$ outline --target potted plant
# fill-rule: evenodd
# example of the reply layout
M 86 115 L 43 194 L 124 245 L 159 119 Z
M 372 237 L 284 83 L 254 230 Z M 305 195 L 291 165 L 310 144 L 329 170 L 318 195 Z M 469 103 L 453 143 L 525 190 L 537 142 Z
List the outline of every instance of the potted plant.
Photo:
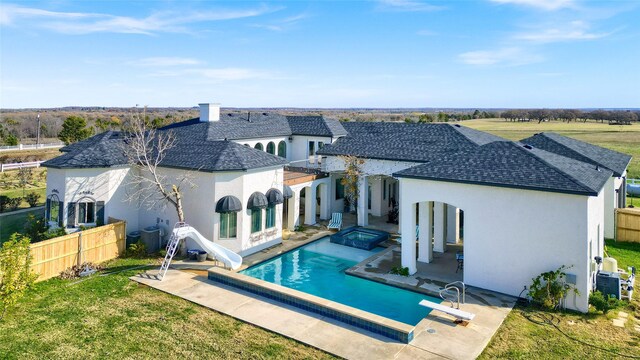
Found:
M 197 254 L 197 260 L 198 262 L 202 262 L 206 261 L 208 253 L 205 251 L 200 250 Z

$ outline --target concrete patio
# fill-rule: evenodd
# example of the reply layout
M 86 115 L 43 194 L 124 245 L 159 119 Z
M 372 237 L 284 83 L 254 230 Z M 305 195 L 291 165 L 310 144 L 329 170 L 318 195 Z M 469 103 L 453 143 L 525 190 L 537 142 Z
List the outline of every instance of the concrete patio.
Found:
M 505 295 L 471 287 L 467 287 L 466 302 L 460 309 L 477 315 L 471 323 L 456 324 L 452 316 L 433 311 L 414 328 L 414 341 L 406 345 L 374 333 L 279 302 L 207 279 L 206 269 L 219 265 L 212 261 L 201 263 L 184 260 L 174 262 L 163 281 L 158 281 L 155 276 L 156 271 L 150 271 L 131 278 L 133 280 L 255 325 L 286 336 L 344 358 L 359 359 L 474 359 L 481 353 L 514 305 L 516 299 Z M 462 279 L 462 272 L 456 273 L 455 253 L 462 245 L 449 245 L 446 253 L 434 253 L 434 262 L 427 264 L 419 263 L 417 274 L 407 277 L 389 274 L 391 268 L 400 264 L 400 247 L 393 241 L 388 241 L 386 249 L 347 270 L 348 274 L 423 293 L 430 296 L 438 296 L 438 291 L 447 283 Z M 292 233 L 291 238 L 278 245 L 244 258 L 242 269 L 268 259 L 332 233 L 320 224 L 316 226 L 306 226 L 303 231 Z
M 513 298 L 490 292 L 478 292 L 484 296 L 481 300 L 472 295 L 462 309 L 476 314 L 475 320 L 465 326 L 454 323 L 454 318 L 434 311 L 419 323 L 414 330 L 414 340 L 408 344 L 401 343 L 356 327 L 275 301 L 212 281 L 203 276 L 192 273 L 170 269 L 162 282 L 155 278 L 157 270 L 149 271 L 130 278 L 135 281 L 198 304 L 315 347 L 344 358 L 355 359 L 474 359 L 480 354 L 513 306 Z

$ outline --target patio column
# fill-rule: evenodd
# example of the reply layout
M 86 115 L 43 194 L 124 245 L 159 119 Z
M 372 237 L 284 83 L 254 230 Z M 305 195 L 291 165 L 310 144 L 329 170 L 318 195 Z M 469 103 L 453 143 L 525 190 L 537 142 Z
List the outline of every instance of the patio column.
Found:
M 299 192 L 293 191 L 293 196 L 285 201 L 287 201 L 287 228 L 293 231 L 298 224 L 299 220 Z
M 401 248 L 401 266 L 409 268 L 409 273 L 413 274 L 417 271 L 415 231 L 416 225 L 416 203 L 412 203 L 409 201 L 401 201 L 400 205 L 404 214 L 405 214 L 401 220 L 400 225 L 403 234 L 406 234 L 402 237 Z
M 439 202 L 434 202 L 434 246 L 433 251 L 442 253 L 446 251 L 445 223 L 446 219 L 445 213 L 446 209 L 445 208 L 446 204 Z
M 318 185 L 318 189 L 320 192 L 320 219 L 325 220 L 330 219 L 331 215 L 331 197 L 329 196 L 330 192 L 331 194 L 330 187 L 331 182 L 328 182 Z
M 456 244 L 459 242 L 459 217 L 460 209 L 454 206 L 447 205 L 447 222 L 446 220 L 447 228 L 447 243 Z
M 358 181 L 358 186 L 359 196 L 357 204 L 358 207 L 357 212 L 358 217 L 357 222 L 359 226 L 368 226 L 368 180 L 367 176 L 361 176 Z
M 432 224 L 433 208 L 433 202 L 421 202 L 419 205 L 419 238 L 418 261 L 428 263 L 433 260 L 433 246 L 432 242 L 433 234 Z
M 305 225 L 316 225 L 316 211 L 317 207 L 316 200 L 316 196 L 317 186 L 311 186 L 306 188 L 305 193 Z

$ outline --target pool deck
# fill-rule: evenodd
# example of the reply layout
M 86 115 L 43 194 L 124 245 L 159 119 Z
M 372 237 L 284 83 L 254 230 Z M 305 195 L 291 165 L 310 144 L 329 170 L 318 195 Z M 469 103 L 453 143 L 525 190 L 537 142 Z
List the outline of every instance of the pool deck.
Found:
M 209 280 L 204 276 L 174 269 L 194 268 L 203 270 L 214 266 L 214 262 L 197 263 L 186 261 L 173 263 L 163 282 L 155 279 L 156 269 L 131 277 L 135 281 L 152 287 L 246 322 L 283 335 L 341 357 L 351 359 L 473 359 L 479 356 L 512 308 L 515 302 L 514 298 L 482 289 L 468 288 L 466 303 L 461 306 L 461 310 L 476 314 L 475 319 L 466 325 L 456 324 L 453 317 L 434 311 L 415 327 L 413 341 L 407 345 L 359 328 L 313 313 Z M 416 276 L 404 277 L 371 270 L 369 263 L 384 268 L 391 266 L 397 261 L 397 247 L 392 246 L 348 270 L 356 275 L 425 293 L 436 293 L 444 280 L 434 272 L 435 266 L 430 269 L 420 268 Z M 294 234 L 291 240 L 285 240 L 282 244 L 246 257 L 242 267 L 245 268 L 330 234 L 320 228 L 310 228 L 306 234 Z M 445 274 L 450 273 L 448 257 L 454 250 L 443 254 L 440 270 Z M 428 274 L 437 279 L 427 279 Z

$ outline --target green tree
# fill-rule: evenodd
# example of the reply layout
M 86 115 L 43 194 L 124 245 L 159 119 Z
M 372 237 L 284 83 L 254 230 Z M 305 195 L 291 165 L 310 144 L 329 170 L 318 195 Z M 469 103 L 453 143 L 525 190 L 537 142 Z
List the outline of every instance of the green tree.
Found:
M 18 144 L 18 138 L 14 135 L 10 133 L 6 133 L 8 134 L 4 136 L 4 142 L 9 146 L 17 146 Z
M 29 238 L 15 233 L 11 236 L 9 241 L 5 242 L 0 250 L 0 320 L 2 320 L 9 309 L 14 306 L 24 295 L 26 291 L 37 279 L 37 275 L 32 273 L 30 269 L 32 258 L 30 253 Z
M 85 119 L 81 117 L 77 116 L 68 116 L 65 120 L 62 126 L 62 129 L 58 135 L 58 138 L 66 144 L 69 144 L 86 139 L 94 134 L 93 128 L 88 127 Z

